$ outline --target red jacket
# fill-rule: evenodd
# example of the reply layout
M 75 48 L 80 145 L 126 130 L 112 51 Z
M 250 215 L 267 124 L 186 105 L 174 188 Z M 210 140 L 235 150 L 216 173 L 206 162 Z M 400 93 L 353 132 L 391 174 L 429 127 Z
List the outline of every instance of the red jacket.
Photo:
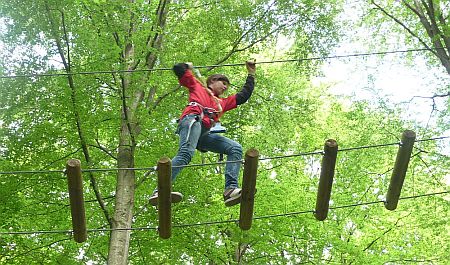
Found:
M 189 103 L 194 102 L 198 103 L 200 105 L 189 105 L 184 109 L 180 119 L 189 114 L 197 114 L 201 115 L 204 108 L 213 109 L 211 110 L 218 111 L 217 103 L 206 89 L 194 76 L 190 70 L 186 70 L 184 74 L 179 79 L 179 84 L 189 89 Z M 232 95 L 225 98 L 219 98 L 219 101 L 222 108 L 223 113 L 237 107 L 236 95 Z M 211 119 L 208 115 L 203 115 L 202 121 L 203 125 L 207 128 L 211 128 L 212 124 Z M 217 115 L 212 115 L 213 120 L 217 122 L 219 118 Z

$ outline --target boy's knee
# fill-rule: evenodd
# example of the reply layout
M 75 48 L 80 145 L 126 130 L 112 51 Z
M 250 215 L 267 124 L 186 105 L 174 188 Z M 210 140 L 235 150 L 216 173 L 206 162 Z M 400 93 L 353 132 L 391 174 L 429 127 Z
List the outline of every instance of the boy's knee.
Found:
M 230 151 L 230 153 L 235 154 L 242 156 L 243 150 L 242 151 L 242 147 L 239 143 L 235 143 L 232 147 Z
M 178 154 L 178 156 L 182 157 L 188 161 L 191 162 L 189 161 L 193 158 L 195 151 L 194 149 L 194 151 L 188 150 L 180 150 Z

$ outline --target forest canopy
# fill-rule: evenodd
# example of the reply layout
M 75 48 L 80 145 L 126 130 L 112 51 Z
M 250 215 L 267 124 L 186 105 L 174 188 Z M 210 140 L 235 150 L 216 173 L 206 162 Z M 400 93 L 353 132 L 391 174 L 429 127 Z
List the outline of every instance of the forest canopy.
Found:
M 449 195 L 450 169 L 448 146 L 450 88 L 448 84 L 437 87 L 432 95 L 406 95 L 405 102 L 421 99 L 431 106 L 431 113 L 412 112 L 428 116 L 433 122 L 425 124 L 406 118 L 405 108 L 386 104 L 390 99 L 374 96 L 372 101 L 330 93 L 333 83 L 314 82 L 323 75 L 322 67 L 344 39 L 348 40 L 355 29 L 371 29 L 372 38 L 364 39 L 367 57 L 383 58 L 379 51 L 428 49 L 422 53 L 404 52 L 401 58 L 407 68 L 418 54 L 426 54 L 426 66 L 448 73 L 448 59 L 450 52 L 449 5 L 441 1 L 376 1 L 368 1 L 357 6 L 361 16 L 350 21 L 347 16 L 353 7 L 345 1 L 292 0 L 192 1 L 164 1 L 2 0 L 0 6 L 0 210 L 0 264 L 384 264 L 443 264 L 450 259 Z M 226 74 L 232 81 L 227 96 L 240 91 L 246 76 L 244 61 L 256 59 L 256 87 L 248 103 L 226 114 L 221 120 L 227 128 L 226 136 L 240 143 L 245 151 L 255 147 L 261 153 L 257 175 L 253 225 L 247 232 L 238 228 L 239 206 L 226 208 L 222 200 L 224 168 L 216 154 L 196 152 L 189 168 L 183 170 L 172 188 L 185 194 L 184 200 L 172 208 L 172 238 L 164 240 L 158 237 L 158 211 L 148 201 L 157 183 L 156 164 L 161 157 L 173 157 L 178 149 L 177 120 L 187 103 L 188 91 L 179 85 L 171 66 L 181 62 L 192 62 L 204 76 L 216 73 Z M 83 170 L 85 211 L 89 231 L 86 242 L 76 243 L 69 232 L 72 228 L 67 179 L 63 169 L 70 158 L 80 159 Z M 409 129 L 417 134 L 397 210 L 388 212 L 383 205 L 388 189 L 402 133 Z M 324 144 L 327 139 L 335 139 L 339 147 L 328 215 L 324 221 L 317 221 L 314 216 Z M 398 38 L 392 47 L 387 33 Z M 373 80 L 367 80 L 368 88 L 375 86 Z M 350 54 L 345 60 L 357 60 Z

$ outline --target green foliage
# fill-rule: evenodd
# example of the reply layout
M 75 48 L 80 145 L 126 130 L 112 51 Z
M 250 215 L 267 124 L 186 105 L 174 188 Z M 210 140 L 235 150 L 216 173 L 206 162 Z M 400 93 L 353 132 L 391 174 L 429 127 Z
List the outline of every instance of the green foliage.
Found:
M 0 16 L 8 22 L 1 34 L 5 49 L 0 62 L 2 74 L 55 73 L 125 70 L 132 65 L 138 71 L 132 73 L 107 73 L 73 74 L 73 85 L 67 75 L 6 79 L 0 79 L 0 171 L 31 170 L 61 170 L 69 157 L 82 160 L 82 168 L 117 168 L 123 105 L 130 107 L 136 94 L 142 92 L 146 94 L 132 114 L 135 137 L 133 162 L 136 167 L 154 167 L 161 156 L 174 156 L 177 150 L 176 121 L 187 100 L 186 89 L 177 89 L 177 80 L 169 69 L 175 62 L 192 61 L 196 65 L 210 65 L 217 62 L 240 63 L 251 56 L 270 57 L 275 46 L 278 34 L 292 36 L 295 44 L 286 56 L 304 58 L 316 53 L 325 54 L 338 41 L 339 27 L 335 19 L 341 8 L 341 1 L 175 1 L 169 7 L 166 27 L 155 26 L 157 1 L 11 1 L 0 2 Z M 173 234 L 169 240 L 159 239 L 157 210 L 147 204 L 156 183 L 156 172 L 136 171 L 133 227 L 149 228 L 132 231 L 129 251 L 129 264 L 297 264 L 301 263 L 362 264 L 394 263 L 409 260 L 444 262 L 448 259 L 448 244 L 442 235 L 448 235 L 448 195 L 401 201 L 398 211 L 388 212 L 379 204 L 329 210 L 327 221 L 319 222 L 313 218 L 321 159 L 320 155 L 294 156 L 299 153 L 322 150 L 325 139 L 336 139 L 341 149 L 374 144 L 396 142 L 402 131 L 411 126 L 399 118 L 399 111 L 373 108 L 368 102 L 352 102 L 329 95 L 325 88 L 313 86 L 310 80 L 320 64 L 306 61 L 299 64 L 258 64 L 256 89 L 249 102 L 223 116 L 223 123 L 228 129 L 227 136 L 240 142 L 246 150 L 255 146 L 263 156 L 259 166 L 254 214 L 258 217 L 249 231 L 241 231 L 231 220 L 239 219 L 239 207 L 225 208 L 222 200 L 223 166 L 190 167 L 183 170 L 172 188 L 186 195 L 185 200 L 173 207 Z M 61 173 L 0 175 L 0 232 L 20 231 L 71 230 L 71 222 L 66 177 Z M 85 243 L 77 244 L 66 234 L 0 235 L 0 263 L 9 264 L 105 264 L 108 255 L 109 232 L 92 231 Z M 386 193 L 396 151 L 394 146 L 339 152 L 331 207 L 378 200 Z M 449 175 L 448 160 L 436 142 L 423 142 L 411 162 L 404 188 L 404 196 L 445 190 L 444 177 Z M 109 228 L 109 223 L 97 200 L 95 191 L 102 195 L 105 210 L 111 217 L 115 208 L 117 171 L 83 173 L 88 229 Z M 245 69 L 241 66 L 202 70 L 204 75 L 219 71 L 229 75 L 234 86 L 229 93 L 236 93 L 245 80 Z M 192 165 L 217 161 L 217 155 L 196 153 Z M 64 57 L 70 60 L 70 69 L 64 69 L 55 40 L 61 41 Z M 159 48 L 149 47 L 149 40 L 164 33 L 163 45 Z M 148 71 L 146 61 L 149 54 L 159 56 L 152 71 Z M 91 160 L 89 164 L 81 143 L 80 130 Z M 134 53 L 125 59 L 124 52 L 132 44 Z M 430 206 L 434 214 L 430 222 Z M 236 256 L 237 249 L 244 254 Z

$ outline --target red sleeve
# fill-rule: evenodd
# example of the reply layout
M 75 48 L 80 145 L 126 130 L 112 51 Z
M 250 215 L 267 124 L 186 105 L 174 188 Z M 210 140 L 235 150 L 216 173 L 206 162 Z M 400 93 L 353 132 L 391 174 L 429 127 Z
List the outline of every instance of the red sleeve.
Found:
M 201 87 L 202 85 L 194 76 L 190 70 L 187 70 L 184 74 L 179 80 L 179 84 L 189 89 L 190 92 L 200 85 Z
M 221 105 L 224 113 L 225 112 L 231 110 L 237 107 L 236 96 L 237 95 L 233 95 L 226 98 L 223 98 L 221 101 Z

